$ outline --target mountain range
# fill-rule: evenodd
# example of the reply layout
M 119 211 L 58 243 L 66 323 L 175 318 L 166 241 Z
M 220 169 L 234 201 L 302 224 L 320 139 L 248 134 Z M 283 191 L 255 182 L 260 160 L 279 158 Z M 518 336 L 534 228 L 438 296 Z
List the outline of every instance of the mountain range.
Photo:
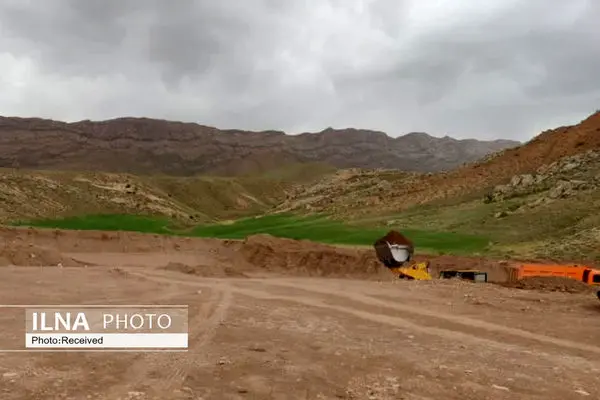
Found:
M 183 176 L 203 174 L 232 176 L 251 173 L 260 173 L 292 164 L 305 163 L 323 163 L 338 168 L 380 168 L 424 172 L 433 172 L 449 170 L 466 163 L 474 162 L 491 153 L 518 146 L 519 142 L 507 140 L 483 141 L 473 139 L 459 140 L 448 137 L 439 138 L 423 133 L 412 133 L 393 138 L 382 132 L 369 130 L 328 128 L 320 132 L 289 135 L 279 131 L 264 131 L 222 130 L 204 125 L 145 118 L 120 118 L 103 121 L 84 121 L 69 123 L 37 118 L 0 117 L 0 167 L 34 169 L 97 171 L 143 174 L 161 174 Z

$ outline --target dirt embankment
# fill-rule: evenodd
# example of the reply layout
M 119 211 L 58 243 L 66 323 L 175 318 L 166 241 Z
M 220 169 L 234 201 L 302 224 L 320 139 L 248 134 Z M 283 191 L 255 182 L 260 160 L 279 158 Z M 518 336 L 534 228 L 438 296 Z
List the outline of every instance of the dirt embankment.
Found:
M 170 262 L 161 268 L 170 271 L 181 272 L 181 273 L 203 277 L 247 277 L 248 275 L 239 269 L 228 265 L 219 265 L 211 264 L 205 265 L 201 264 L 191 265 L 179 262 Z
M 25 228 L 1 228 L 0 240 L 4 247 L 7 260 L 0 260 L 0 265 L 55 265 L 74 266 L 84 264 L 74 259 L 89 260 L 96 258 L 104 260 L 99 264 L 104 264 L 118 261 L 122 265 L 126 265 L 125 259 L 135 260 L 132 265 L 141 263 L 134 256 L 146 261 L 151 256 L 153 266 L 158 259 L 165 260 L 162 268 L 203 276 L 241 276 L 247 273 L 258 273 L 262 272 L 303 276 L 371 277 L 388 272 L 379 264 L 373 251 L 340 248 L 312 242 L 277 238 L 267 235 L 253 235 L 242 241 L 232 241 L 212 239 L 172 237 L 128 232 L 74 231 Z M 45 257 L 29 256 L 34 250 Z M 73 258 L 67 257 L 75 254 L 79 256 Z
M 255 235 L 249 237 L 238 245 L 237 251 L 246 262 L 266 272 L 299 275 L 303 276 L 372 277 L 381 274 L 383 268 L 377 260 L 374 253 L 361 250 L 341 248 L 307 241 L 276 238 L 268 235 Z
M 29 228 L 13 227 L 0 227 L 0 241 L 20 241 L 38 246 L 54 248 L 59 252 L 70 253 L 95 253 L 99 252 L 118 253 L 161 252 L 184 251 L 195 251 L 205 248 L 207 244 L 221 241 L 208 239 L 198 239 L 132 232 L 119 231 L 71 230 Z
M 4 248 L 0 265 L 51 265 L 76 266 L 85 264 L 92 265 L 97 258 L 98 264 L 147 265 L 180 271 L 189 274 L 208 276 L 239 276 L 249 273 L 265 273 L 302 276 L 359 277 L 372 279 L 393 278 L 390 272 L 378 262 L 374 249 L 343 248 L 307 241 L 276 238 L 268 235 L 253 235 L 242 241 L 231 241 L 212 239 L 174 237 L 130 232 L 72 231 L 44 229 L 4 227 L 0 229 L 0 248 Z M 490 273 L 490 279 L 503 280 L 504 269 L 491 260 L 447 256 L 433 257 L 419 256 L 417 260 L 428 260 L 435 276 L 443 268 L 483 268 Z
M 17 266 L 46 266 L 69 267 L 74 267 L 83 266 L 83 263 L 62 254 L 55 249 L 28 244 L 16 241 L 4 242 L 0 248 L 0 267 L 12 265 Z
M 170 270 L 192 275 L 208 277 L 242 277 L 259 274 L 330 277 L 347 277 L 378 280 L 394 279 L 393 274 L 378 260 L 374 249 L 344 248 L 301 240 L 282 239 L 266 235 L 253 235 L 242 241 L 175 237 L 127 232 L 72 231 L 50 230 L 26 228 L 0 228 L 0 266 L 52 266 L 75 267 L 88 265 L 127 266 L 140 266 Z M 446 269 L 474 269 L 487 272 L 489 282 L 506 283 L 513 265 L 507 262 L 482 258 L 449 256 L 432 256 L 416 255 L 415 261 L 429 261 L 432 274 L 436 278 L 440 271 Z M 579 282 L 556 279 L 536 278 L 510 284 L 511 287 L 526 289 L 575 292 L 587 289 L 587 285 Z
M 559 292 L 572 293 L 580 293 L 591 292 L 597 290 L 593 287 L 583 282 L 568 278 L 558 277 L 526 277 L 518 281 L 505 283 L 504 286 L 521 289 Z

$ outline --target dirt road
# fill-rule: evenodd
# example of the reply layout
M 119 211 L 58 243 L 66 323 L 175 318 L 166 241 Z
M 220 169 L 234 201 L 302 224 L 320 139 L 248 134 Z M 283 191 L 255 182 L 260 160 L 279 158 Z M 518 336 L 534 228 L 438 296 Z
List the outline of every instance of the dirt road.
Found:
M 362 399 L 600 399 L 600 345 L 598 341 L 600 310 L 593 299 L 584 295 L 528 292 L 494 286 L 451 282 L 368 282 L 346 279 L 280 277 L 270 278 L 202 278 L 159 269 L 136 267 L 115 270 L 106 267 L 80 268 L 1 268 L 1 303 L 41 303 L 108 302 L 116 304 L 155 302 L 190 305 L 190 349 L 188 353 L 78 353 L 2 354 L 0 361 L 0 392 L 2 399 Z M 2 341 L 10 340 L 11 332 L 22 332 L 22 320 L 6 315 L 1 316 Z
M 0 233 L 4 243 L 0 255 L 0 304 L 189 304 L 189 351 L 185 353 L 0 353 L 0 396 L 1 400 L 70 399 L 76 400 L 153 399 L 461 399 L 534 399 L 555 400 L 600 398 L 600 304 L 592 293 L 564 293 L 521 290 L 498 285 L 443 281 L 401 282 L 379 273 L 369 254 L 264 238 L 234 244 L 214 241 L 123 234 L 26 231 L 8 230 Z M 0 350 L 22 340 L 24 325 L 22 310 L 0 309 Z M 445 257 L 444 262 L 462 264 L 465 260 Z

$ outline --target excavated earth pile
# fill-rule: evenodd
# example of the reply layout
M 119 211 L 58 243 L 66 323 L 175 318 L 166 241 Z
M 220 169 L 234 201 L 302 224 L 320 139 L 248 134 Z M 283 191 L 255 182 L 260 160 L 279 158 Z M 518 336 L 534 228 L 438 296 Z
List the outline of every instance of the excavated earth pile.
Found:
M 0 265 L 50 265 L 77 266 L 84 264 L 93 265 L 87 261 L 99 254 L 104 261 L 100 264 L 120 262 L 120 257 L 105 257 L 128 253 L 128 263 L 135 258 L 135 264 L 155 264 L 157 259 L 165 259 L 165 263 L 156 267 L 194 275 L 222 277 L 229 276 L 243 276 L 249 273 L 262 273 L 266 272 L 290 275 L 309 276 L 358 277 L 377 279 L 391 276 L 385 267 L 379 263 L 373 251 L 340 248 L 308 241 L 277 238 L 269 235 L 253 235 L 242 241 L 176 237 L 129 232 L 76 231 L 29 228 L 0 227 Z M 147 259 L 153 254 L 158 254 L 151 260 Z
M 190 265 L 178 262 L 171 262 L 162 268 L 162 269 L 184 273 L 190 275 L 205 277 L 248 277 L 245 273 L 232 266 L 226 265 Z
M 302 240 L 297 240 L 276 238 L 269 235 L 261 234 L 250 236 L 242 242 L 238 249 L 245 261 L 264 271 L 279 273 L 291 273 L 295 275 L 310 276 L 334 276 L 338 277 L 351 276 L 373 277 L 381 273 L 382 267 L 372 252 L 341 248 Z
M 0 266 L 51 266 L 78 267 L 98 265 L 113 266 L 144 266 L 204 277 L 244 277 L 263 273 L 294 276 L 347 277 L 374 280 L 398 279 L 378 259 L 372 248 L 365 249 L 345 248 L 302 240 L 284 239 L 262 234 L 250 236 L 244 240 L 227 240 L 174 237 L 128 232 L 72 231 L 14 228 L 2 227 L 0 231 Z M 477 257 L 439 256 L 415 255 L 415 261 L 429 261 L 430 271 L 435 279 L 443 269 L 474 269 L 487 272 L 489 281 L 520 289 L 568 292 L 583 292 L 591 289 L 584 283 L 562 278 L 528 278 L 515 283 L 507 283 L 512 270 L 511 263 Z M 409 240 L 392 232 L 387 238 L 389 242 L 400 244 L 412 244 Z
M 13 242 L 5 242 L 2 248 L 0 248 L 0 266 L 52 266 L 75 267 L 83 266 L 83 263 L 77 261 L 69 257 L 63 255 L 55 249 L 28 244 Z

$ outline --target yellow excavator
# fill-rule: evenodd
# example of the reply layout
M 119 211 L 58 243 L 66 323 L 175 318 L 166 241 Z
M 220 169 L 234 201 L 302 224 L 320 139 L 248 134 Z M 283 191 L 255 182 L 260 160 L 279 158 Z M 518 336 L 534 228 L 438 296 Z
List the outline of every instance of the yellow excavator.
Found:
M 375 250 L 378 258 L 387 268 L 402 279 L 415 280 L 431 280 L 432 278 L 429 267 L 429 262 L 411 262 L 414 254 L 414 246 L 411 241 L 401 234 L 395 231 L 390 231 L 387 235 L 381 238 L 374 243 Z
M 387 268 L 401 279 L 414 280 L 431 280 L 430 262 L 416 262 L 412 260 L 414 253 L 414 245 L 410 240 L 400 233 L 392 230 L 373 244 L 378 258 Z M 488 277 L 486 272 L 468 269 L 462 270 L 440 270 L 439 279 L 448 279 L 455 278 L 477 282 L 487 282 Z
M 390 231 L 383 237 L 377 240 L 374 244 L 375 251 L 380 262 L 401 279 L 414 280 L 431 280 L 432 276 L 430 272 L 429 262 L 416 262 L 412 261 L 414 253 L 414 245 L 408 238 L 396 231 Z M 516 277 L 529 276 L 570 276 L 575 274 L 576 279 L 594 285 L 600 286 L 600 270 L 583 267 L 577 268 L 570 267 L 568 275 L 561 266 L 531 265 L 523 265 L 515 270 Z M 452 270 L 448 269 L 440 271 L 439 278 L 444 279 L 456 278 L 478 282 L 488 282 L 487 273 L 482 271 L 466 269 L 462 270 Z M 600 301 L 600 291 L 596 291 L 597 297 Z

